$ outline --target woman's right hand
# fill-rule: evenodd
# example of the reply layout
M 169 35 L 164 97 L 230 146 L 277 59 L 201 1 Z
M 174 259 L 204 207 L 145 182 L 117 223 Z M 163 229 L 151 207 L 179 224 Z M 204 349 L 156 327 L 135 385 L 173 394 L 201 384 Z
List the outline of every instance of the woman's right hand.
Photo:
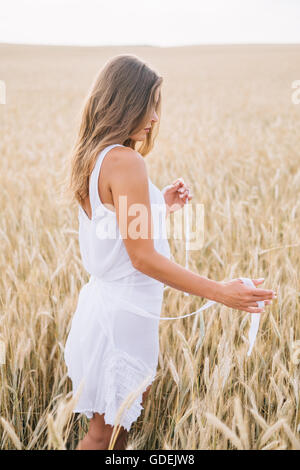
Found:
M 276 293 L 272 290 L 268 290 L 253 288 L 246 286 L 241 279 L 232 279 L 234 280 L 220 282 L 221 285 L 219 302 L 231 308 L 253 313 L 260 313 L 265 311 L 264 308 L 258 307 L 257 301 L 264 301 L 265 305 L 272 303 L 272 298 L 276 298 Z M 264 282 L 264 279 L 252 279 L 253 284 L 256 286 Z

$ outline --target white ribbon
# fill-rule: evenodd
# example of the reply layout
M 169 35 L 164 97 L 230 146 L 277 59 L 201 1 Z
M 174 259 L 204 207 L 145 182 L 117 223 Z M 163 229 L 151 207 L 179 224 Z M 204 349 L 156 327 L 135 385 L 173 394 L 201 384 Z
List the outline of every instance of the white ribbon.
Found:
M 122 301 L 125 307 L 127 307 L 130 312 L 143 317 L 148 318 L 152 318 L 158 321 L 163 320 L 176 320 L 188 317 L 199 313 L 205 310 L 218 302 L 210 300 L 201 307 L 195 311 L 191 313 L 174 317 L 162 317 L 159 315 L 152 314 L 148 311 L 143 308 L 139 307 L 133 303 L 129 302 L 126 298 L 122 298 Z M 249 345 L 248 356 L 250 356 L 256 337 L 258 330 L 260 319 L 260 314 L 254 312 L 251 316 L 251 323 L 249 333 Z M 186 267 L 188 270 L 188 252 L 189 230 L 189 224 L 187 210 L 185 203 L 186 217 L 185 221 L 187 230 L 186 233 Z M 106 286 L 106 282 L 102 278 L 98 278 L 92 275 L 90 276 L 90 282 L 98 282 L 102 283 Z M 242 280 L 245 285 L 256 288 L 251 279 L 245 278 L 238 278 Z M 264 307 L 264 301 L 257 301 L 258 307 Z M 170 286 L 165 286 L 164 290 L 168 288 Z M 108 282 L 108 285 L 113 283 L 112 282 Z M 186 295 L 190 295 L 189 293 L 185 293 Z M 187 198 L 186 202 L 189 200 Z
M 258 330 L 260 321 L 260 313 L 251 313 L 251 323 L 249 331 L 249 347 L 247 355 L 250 356 L 254 345 Z M 186 236 L 185 240 L 186 246 L 186 257 L 185 266 L 188 270 L 188 253 L 189 231 L 188 204 L 188 196 L 185 202 L 186 202 L 184 207 L 185 213 L 185 220 Z M 188 314 L 175 317 L 160 317 L 160 320 L 174 320 L 183 318 L 197 314 L 211 306 L 217 302 L 210 300 L 200 308 L 193 312 Z M 252 281 L 252 280 L 248 278 L 240 277 L 240 278 L 246 286 L 254 288 L 256 287 Z M 264 305 L 264 301 L 257 301 L 258 307 L 263 309 Z M 190 294 L 185 292 L 185 296 Z M 147 316 L 151 316 L 147 311 Z M 158 317 L 152 316 L 156 318 Z
M 247 353 L 248 356 L 250 356 L 252 351 L 259 327 L 261 313 L 252 313 L 251 316 L 251 323 L 249 333 L 249 349 Z M 246 286 L 250 287 L 255 288 L 255 286 L 251 279 L 245 278 L 238 278 L 243 281 Z M 264 305 L 264 301 L 257 301 L 258 307 L 263 309 Z
M 189 237 L 190 233 L 189 226 L 188 207 L 188 197 L 187 197 L 185 202 L 184 209 L 185 230 L 185 251 L 186 255 L 185 264 L 185 268 L 188 269 L 188 259 L 189 241 Z M 187 296 L 190 294 L 185 292 L 184 295 Z

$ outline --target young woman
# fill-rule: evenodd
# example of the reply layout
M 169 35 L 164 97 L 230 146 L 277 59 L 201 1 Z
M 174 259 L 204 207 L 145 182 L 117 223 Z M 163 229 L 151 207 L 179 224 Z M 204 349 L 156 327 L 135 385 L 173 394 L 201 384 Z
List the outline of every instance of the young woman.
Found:
M 152 149 L 158 132 L 161 109 L 161 93 L 162 77 L 135 55 L 121 54 L 111 59 L 104 65 L 90 91 L 84 105 L 78 139 L 72 155 L 69 187 L 79 209 L 79 246 L 84 267 L 90 275 L 90 281 L 82 287 L 65 347 L 65 360 L 75 393 L 83 384 L 74 412 L 84 413 L 90 420 L 88 432 L 76 449 L 107 449 L 119 408 L 129 394 L 145 383 L 144 388 L 120 419 L 121 428 L 114 449 L 125 449 L 130 428 L 140 414 L 156 372 L 159 350 L 159 319 L 162 305 L 164 284 L 185 292 L 219 302 L 229 307 L 248 312 L 262 312 L 256 301 L 270 302 L 273 291 L 246 287 L 239 278 L 226 282 L 217 282 L 186 269 L 170 259 L 170 250 L 165 228 L 166 215 L 180 208 L 193 197 L 181 177 L 161 191 L 156 187 L 148 176 L 144 158 Z M 153 207 L 162 207 L 163 218 Z M 152 319 L 143 315 L 144 310 L 152 314 Z M 141 142 L 140 149 L 136 150 L 136 142 Z M 262 281 L 253 280 L 255 287 Z

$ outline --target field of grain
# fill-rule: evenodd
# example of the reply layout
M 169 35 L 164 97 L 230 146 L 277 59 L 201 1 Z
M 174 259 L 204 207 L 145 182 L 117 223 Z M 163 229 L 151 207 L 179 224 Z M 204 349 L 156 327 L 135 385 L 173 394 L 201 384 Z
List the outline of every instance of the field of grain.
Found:
M 263 287 L 276 289 L 278 297 L 263 315 L 252 357 L 247 358 L 249 314 L 218 304 L 199 315 L 180 320 L 160 322 L 160 353 L 158 375 L 149 395 L 146 408 L 131 430 L 127 449 L 300 449 L 300 196 L 300 105 L 292 102 L 293 82 L 300 79 L 300 46 L 201 46 L 170 48 L 142 47 L 86 47 L 22 46 L 1 44 L 0 49 L 0 79 L 6 83 L 6 104 L 0 104 L 0 191 L 1 220 L 0 338 L 2 346 L 0 401 L 0 449 L 74 449 L 87 428 L 87 419 L 71 413 L 71 387 L 63 357 L 64 346 L 80 288 L 89 279 L 80 261 L 77 233 L 77 210 L 61 198 L 61 185 L 66 159 L 75 138 L 80 107 L 94 77 L 108 58 L 120 53 L 134 53 L 156 68 L 164 78 L 160 132 L 154 149 L 146 158 L 149 176 L 160 189 L 181 175 L 190 185 L 194 194 L 193 203 L 203 203 L 205 211 L 204 246 L 190 253 L 190 269 L 215 280 L 229 280 L 240 276 L 254 278 L 265 277 Z M 164 294 L 163 315 L 174 316 L 193 311 L 206 301 L 170 288 Z M 173 259 L 183 265 L 185 261 L 184 242 L 169 238 Z

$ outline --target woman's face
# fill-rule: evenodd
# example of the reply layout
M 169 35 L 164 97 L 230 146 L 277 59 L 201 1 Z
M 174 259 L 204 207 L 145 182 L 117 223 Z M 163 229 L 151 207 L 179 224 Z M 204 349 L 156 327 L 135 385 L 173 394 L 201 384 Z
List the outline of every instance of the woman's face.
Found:
M 150 132 L 145 129 L 152 127 L 152 123 L 158 121 L 158 116 L 155 110 L 156 105 L 153 109 L 152 114 L 150 121 L 146 124 L 145 128 L 129 136 L 132 140 L 137 141 L 142 141 L 146 139 L 148 133 Z M 155 103 L 157 103 L 159 97 L 160 89 L 159 87 L 156 91 L 155 96 Z

